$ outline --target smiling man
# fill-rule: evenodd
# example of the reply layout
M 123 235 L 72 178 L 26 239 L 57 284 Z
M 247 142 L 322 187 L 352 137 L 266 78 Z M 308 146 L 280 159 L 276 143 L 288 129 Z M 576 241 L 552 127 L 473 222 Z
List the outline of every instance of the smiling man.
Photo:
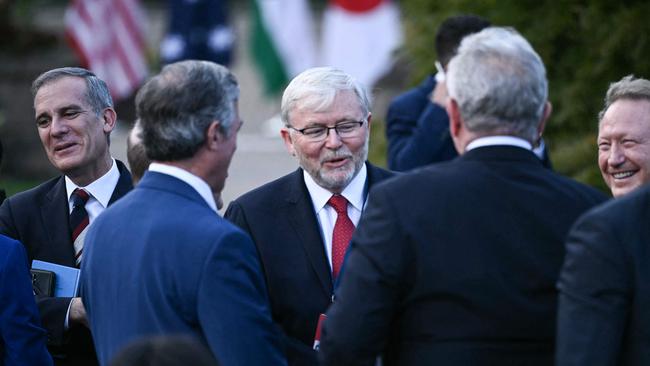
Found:
M 319 315 L 325 311 L 331 302 L 334 284 L 339 274 L 350 238 L 365 206 L 369 187 L 392 174 L 366 162 L 368 150 L 371 117 L 369 97 L 364 87 L 349 75 L 335 68 L 325 67 L 310 69 L 297 76 L 287 87 L 282 98 L 281 114 L 285 127 L 280 131 L 289 153 L 296 157 L 300 166 L 296 171 L 252 191 L 232 202 L 225 215 L 250 234 L 260 253 L 269 290 L 273 317 L 282 328 L 289 365 L 312 365 L 317 363 L 313 346 Z
M 116 124 L 116 114 L 107 84 L 85 69 L 66 67 L 45 72 L 36 79 L 32 86 L 36 125 L 43 147 L 52 165 L 63 174 L 27 191 L 8 198 L 0 208 L 0 232 L 22 242 L 26 247 L 29 261 L 36 259 L 72 267 L 80 265 L 83 255 L 85 232 L 106 207 L 124 195 L 132 188 L 131 177 L 124 165 L 111 157 L 109 149 L 109 136 Z M 57 365 L 88 365 L 97 364 L 83 304 L 80 298 L 38 296 L 37 301 L 43 325 L 48 330 L 48 345 Z
M 650 81 L 629 75 L 619 81 L 610 85 L 605 98 L 605 108 L 600 114 L 598 141 L 598 162 L 604 180 L 611 190 L 614 197 L 619 197 L 633 190 L 650 181 Z

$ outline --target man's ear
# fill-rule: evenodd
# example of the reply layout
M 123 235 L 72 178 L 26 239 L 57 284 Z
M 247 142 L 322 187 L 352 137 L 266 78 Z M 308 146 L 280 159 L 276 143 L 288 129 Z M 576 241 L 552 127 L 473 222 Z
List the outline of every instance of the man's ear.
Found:
M 105 108 L 102 113 L 102 124 L 103 130 L 105 133 L 109 133 L 115 128 L 117 117 L 116 118 L 116 113 L 113 108 Z
M 537 133 L 538 131 L 538 137 L 540 140 L 542 136 L 545 128 L 546 123 L 548 119 L 552 113 L 552 104 L 548 101 L 547 101 L 544 107 L 544 108 L 541 120 L 538 126 Z
M 446 109 L 449 119 L 449 125 L 450 133 L 452 137 L 456 137 L 459 135 L 462 128 L 462 123 L 460 114 L 459 107 L 455 99 L 449 98 L 448 97 L 446 105 Z
M 367 119 L 367 126 L 369 133 L 370 131 L 372 117 L 372 113 L 369 112 Z
M 286 127 L 282 127 L 280 131 L 281 135 L 282 138 L 285 144 L 285 146 L 290 155 L 295 156 L 295 149 L 293 145 L 293 139 L 288 128 Z
M 225 139 L 225 137 L 221 130 L 220 122 L 215 120 L 209 125 L 206 131 L 206 145 L 211 149 L 215 149 L 221 145 Z

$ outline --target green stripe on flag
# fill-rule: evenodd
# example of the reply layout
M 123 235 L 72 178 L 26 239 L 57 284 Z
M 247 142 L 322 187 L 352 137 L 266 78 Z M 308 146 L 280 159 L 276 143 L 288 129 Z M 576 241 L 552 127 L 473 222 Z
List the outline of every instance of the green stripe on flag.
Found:
M 260 7 L 257 0 L 252 0 L 253 18 L 253 22 L 251 40 L 250 46 L 254 61 L 263 78 L 265 93 L 268 95 L 274 95 L 282 91 L 288 82 L 288 76 L 283 62 L 275 47 L 270 35 L 262 18 Z

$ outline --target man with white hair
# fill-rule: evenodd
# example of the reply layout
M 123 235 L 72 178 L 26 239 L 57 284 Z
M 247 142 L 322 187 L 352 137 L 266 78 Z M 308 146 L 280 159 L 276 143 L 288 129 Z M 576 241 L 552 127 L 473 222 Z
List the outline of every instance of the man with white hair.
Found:
M 331 302 L 334 286 L 340 272 L 350 238 L 367 202 L 368 189 L 392 174 L 366 162 L 368 150 L 371 117 L 369 96 L 365 88 L 353 77 L 336 68 L 322 67 L 306 70 L 291 81 L 282 97 L 281 114 L 285 126 L 281 131 L 287 150 L 298 159 L 300 168 L 287 175 L 245 194 L 231 203 L 225 216 L 250 234 L 260 254 L 270 298 L 273 318 L 283 329 L 287 358 L 290 365 L 316 365 L 316 354 L 313 350 L 318 321 Z
M 343 277 L 324 323 L 321 355 L 325 365 L 348 365 L 369 364 L 381 353 L 384 365 L 551 365 L 553 361 L 556 303 L 555 284 L 564 253 L 563 240 L 574 220 L 584 211 L 605 199 L 602 193 L 546 169 L 532 151 L 533 143 L 538 140 L 551 109 L 547 99 L 547 82 L 543 62 L 527 41 L 513 29 L 488 28 L 464 39 L 457 54 L 450 63 L 448 73 L 450 131 L 460 157 L 452 161 L 433 165 L 375 186 L 369 197 L 369 205 L 351 243 Z

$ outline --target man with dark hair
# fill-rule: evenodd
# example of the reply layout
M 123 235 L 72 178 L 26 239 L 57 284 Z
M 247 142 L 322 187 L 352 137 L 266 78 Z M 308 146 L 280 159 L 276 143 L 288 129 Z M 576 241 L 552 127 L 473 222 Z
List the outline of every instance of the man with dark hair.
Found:
M 314 347 L 318 321 L 331 302 L 334 287 L 341 270 L 351 235 L 365 208 L 368 191 L 377 183 L 393 175 L 367 162 L 367 156 L 371 124 L 370 97 L 365 87 L 349 74 L 333 67 L 319 67 L 306 70 L 294 78 L 286 88 L 282 97 L 281 114 L 285 127 L 280 131 L 289 153 L 297 158 L 300 168 L 295 171 L 241 196 L 230 204 L 225 216 L 250 234 L 260 254 L 269 291 L 273 318 L 283 328 L 288 361 L 292 365 L 313 365 L 317 363 Z
M 452 161 L 432 165 L 387 181 L 374 187 L 370 194 L 368 207 L 353 238 L 343 277 L 324 323 L 321 353 L 325 365 L 351 365 L 370 364 L 378 354 L 383 354 L 383 365 L 553 365 L 557 296 L 555 285 L 564 254 L 564 239 L 571 225 L 581 213 L 606 199 L 599 191 L 559 175 L 544 167 L 532 151 L 533 144 L 540 135 L 551 112 L 544 66 L 539 56 L 521 35 L 509 28 L 487 28 L 465 38 L 448 68 L 450 133 L 460 156 Z
M 26 248 L 29 261 L 36 259 L 75 268 L 82 262 L 86 231 L 107 207 L 127 193 L 132 187 L 131 177 L 125 166 L 110 156 L 109 139 L 116 122 L 116 115 L 106 83 L 85 69 L 68 67 L 48 71 L 39 76 L 32 85 L 36 126 L 43 146 L 50 161 L 63 175 L 52 179 L 34 188 L 7 198 L 0 208 L 0 232 L 22 242 Z M 48 330 L 48 345 L 57 365 L 91 365 L 97 363 L 85 311 L 81 298 L 39 296 L 37 300 L 44 327 Z
M 614 197 L 619 197 L 650 182 L 650 80 L 629 75 L 610 85 L 605 98 L 605 106 L 599 115 L 598 150 L 598 163 L 604 180 L 610 189 Z
M 397 171 L 405 171 L 437 162 L 449 160 L 458 156 L 449 132 L 449 119 L 445 109 L 447 90 L 444 74 L 448 64 L 465 36 L 478 32 L 491 25 L 489 21 L 476 15 L 459 15 L 448 18 L 439 26 L 435 39 L 435 47 L 438 59 L 435 63 L 438 73 L 428 77 L 418 86 L 398 96 L 391 102 L 387 114 L 386 136 L 388 143 L 388 168 Z M 535 152 L 543 161 L 546 166 L 550 167 L 550 161 L 542 140 L 539 138 L 539 145 L 535 147 Z
M 110 366 L 219 366 L 219 364 L 209 350 L 198 339 L 187 336 L 171 335 L 167 336 L 163 335 L 140 338 L 126 345 L 110 362 Z
M 145 148 L 142 139 L 142 128 L 138 119 L 127 136 L 127 159 L 132 176 L 134 185 L 138 183 L 151 163 L 151 160 L 147 157 Z
M 90 229 L 87 238 L 93 244 L 87 252 L 82 268 L 81 291 L 95 339 L 99 361 L 104 366 L 127 343 L 144 336 L 172 334 L 185 334 L 206 343 L 216 358 L 226 365 L 285 365 L 279 342 L 279 335 L 271 317 L 264 280 L 255 246 L 248 235 L 218 215 L 215 198 L 223 190 L 231 159 L 235 151 L 237 134 L 242 124 L 238 111 L 239 88 L 235 77 L 224 67 L 208 61 L 185 61 L 168 65 L 141 88 L 136 97 L 136 111 L 142 127 L 143 144 L 152 163 L 134 191 L 103 214 Z

